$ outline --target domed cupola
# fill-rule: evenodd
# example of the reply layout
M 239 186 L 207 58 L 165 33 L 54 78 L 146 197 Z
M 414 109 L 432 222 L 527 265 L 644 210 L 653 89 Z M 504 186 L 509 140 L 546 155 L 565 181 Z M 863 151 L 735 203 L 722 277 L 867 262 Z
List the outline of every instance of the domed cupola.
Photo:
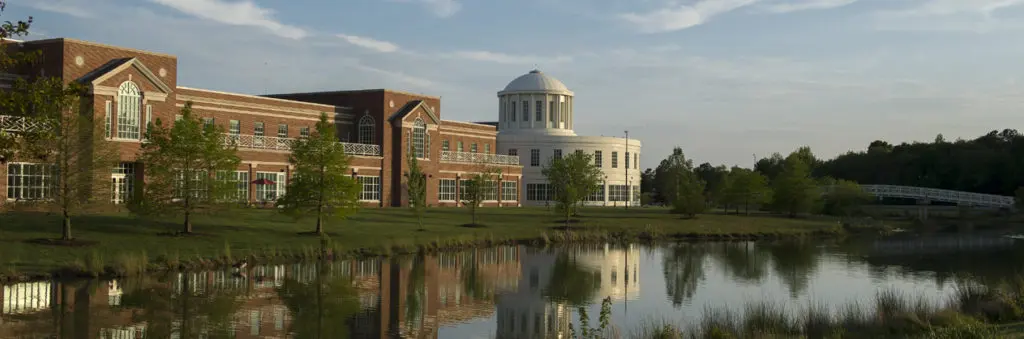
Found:
M 499 100 L 499 132 L 504 133 L 529 133 L 555 135 L 575 135 L 572 129 L 573 123 L 573 92 L 569 90 L 567 86 L 557 79 L 536 69 L 514 79 L 502 90 L 497 93 Z

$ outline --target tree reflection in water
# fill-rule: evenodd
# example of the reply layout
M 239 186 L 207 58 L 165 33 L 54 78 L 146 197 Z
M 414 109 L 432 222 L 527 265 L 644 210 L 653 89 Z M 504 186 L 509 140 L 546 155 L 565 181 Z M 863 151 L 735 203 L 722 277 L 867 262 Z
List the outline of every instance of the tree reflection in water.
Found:
M 198 286 L 191 272 L 181 272 L 158 278 L 142 277 L 127 283 L 121 302 L 122 307 L 133 309 L 132 322 L 147 324 L 146 332 L 148 337 L 163 338 L 167 337 L 188 338 L 202 337 L 213 338 L 234 338 L 234 316 L 239 310 L 242 303 L 239 291 L 209 288 Z
M 768 252 L 771 256 L 774 270 L 779 277 L 787 287 L 792 298 L 796 298 L 807 288 L 811 275 L 813 275 L 817 269 L 819 264 L 821 253 L 819 248 L 813 244 L 801 241 L 781 241 L 766 245 Z
M 728 275 L 738 281 L 749 284 L 758 284 L 766 277 L 770 261 L 763 249 L 755 243 L 751 242 L 743 242 L 741 243 L 721 243 L 712 245 L 714 257 Z
M 562 301 L 574 306 L 589 305 L 594 298 L 600 286 L 600 272 L 588 270 L 579 263 L 577 256 L 579 249 L 560 251 L 557 256 L 551 269 L 550 278 L 543 291 L 545 297 L 553 301 Z
M 357 295 L 357 290 L 353 285 L 350 277 L 340 274 L 332 274 L 332 268 L 323 262 L 317 262 L 312 281 L 304 282 L 294 279 L 285 279 L 281 287 L 275 289 L 278 296 L 291 313 L 292 321 L 289 330 L 293 338 L 300 339 L 313 338 L 317 339 L 326 338 L 351 338 L 349 320 L 361 310 Z
M 669 246 L 666 250 L 662 262 L 668 296 L 674 306 L 678 307 L 692 298 L 698 286 L 705 276 L 704 263 L 707 253 L 707 247 L 703 245 L 698 245 L 686 243 L 678 243 Z

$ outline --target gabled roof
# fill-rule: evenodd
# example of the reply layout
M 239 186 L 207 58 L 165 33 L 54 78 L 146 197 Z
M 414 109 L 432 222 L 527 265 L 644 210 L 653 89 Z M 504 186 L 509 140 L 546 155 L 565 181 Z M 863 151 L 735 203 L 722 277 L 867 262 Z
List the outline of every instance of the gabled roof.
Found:
M 391 115 L 388 119 L 389 121 L 393 121 L 397 119 L 402 119 L 417 109 L 422 107 L 423 109 L 432 120 L 434 124 L 440 125 L 441 121 L 430 107 L 422 100 L 414 100 L 407 103 L 400 109 L 395 113 Z
M 162 92 L 168 94 L 172 92 L 172 89 L 162 81 L 138 59 L 134 58 L 126 58 L 114 59 L 107 63 L 88 73 L 82 77 L 76 80 L 82 84 L 98 85 L 113 76 L 131 67 L 136 68 L 144 77 L 155 85 Z

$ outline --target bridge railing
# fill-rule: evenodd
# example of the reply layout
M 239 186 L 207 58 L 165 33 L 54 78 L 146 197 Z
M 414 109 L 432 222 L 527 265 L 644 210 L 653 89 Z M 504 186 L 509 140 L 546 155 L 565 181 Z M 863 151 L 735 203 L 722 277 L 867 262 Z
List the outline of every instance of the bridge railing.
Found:
M 970 192 L 957 191 L 942 189 L 893 185 L 860 185 L 865 192 L 876 196 L 883 197 L 904 198 L 930 200 L 975 206 L 998 207 L 1012 207 L 1015 203 L 1014 197 Z M 831 190 L 831 187 L 826 187 L 825 191 Z

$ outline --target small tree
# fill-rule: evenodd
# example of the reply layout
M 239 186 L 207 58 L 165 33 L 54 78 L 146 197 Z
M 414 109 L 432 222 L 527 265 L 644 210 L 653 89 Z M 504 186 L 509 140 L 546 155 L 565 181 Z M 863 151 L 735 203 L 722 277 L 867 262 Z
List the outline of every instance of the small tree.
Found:
M 307 216 L 316 216 L 316 227 L 314 233 L 318 235 L 323 233 L 325 219 L 342 218 L 357 211 L 358 203 L 359 185 L 349 174 L 348 164 L 351 158 L 344 153 L 344 145 L 338 142 L 334 124 L 329 122 L 326 113 L 321 113 L 316 129 L 309 137 L 295 140 L 292 146 L 289 162 L 295 167 L 285 195 L 276 202 L 282 213 L 293 217 L 297 220 Z
M 9 43 L 0 43 L 0 71 L 5 71 L 36 59 L 41 55 L 40 51 L 19 51 L 11 52 L 7 50 Z M 24 136 L 0 130 L 0 164 L 5 162 L 21 150 L 22 146 L 31 145 Z M 28 20 L 15 22 L 7 21 L 0 23 L 0 41 L 28 35 L 33 18 L 29 16 Z M 7 95 L 0 103 L 0 111 L 7 115 L 25 116 L 25 114 L 19 114 L 19 107 L 25 107 L 26 101 L 15 100 L 19 97 Z M 0 0 L 0 13 L 5 9 L 7 0 Z
M 574 152 L 568 156 L 559 158 L 552 158 L 547 166 L 542 170 L 552 190 L 557 210 L 565 216 L 566 227 L 569 226 L 571 216 L 576 212 L 578 204 L 596 191 L 601 182 L 601 171 L 595 166 L 591 155 L 581 152 Z
M 815 181 L 811 178 L 809 166 L 806 162 L 806 153 L 794 152 L 785 159 L 781 173 L 773 181 L 773 195 L 772 208 L 779 213 L 785 213 L 791 217 L 795 217 L 801 213 L 806 213 L 812 208 L 817 195 Z
M 736 213 L 739 213 L 740 206 L 743 206 L 746 214 L 749 214 L 751 204 L 762 204 L 771 200 L 771 190 L 768 185 L 768 178 L 759 172 L 748 169 L 737 167 L 733 167 L 730 172 L 728 188 L 724 195 L 729 204 L 736 206 Z
M 423 230 L 423 225 L 422 218 L 425 211 L 426 203 L 426 177 L 419 164 L 417 159 L 414 154 L 410 151 L 407 161 L 409 165 L 409 170 L 406 176 L 406 185 L 409 198 L 409 204 L 415 215 L 420 228 L 418 229 Z
M 477 211 L 484 200 L 497 193 L 497 180 L 501 175 L 500 169 L 492 168 L 484 168 L 479 172 L 470 176 L 462 190 L 460 198 L 465 206 L 470 208 L 472 221 L 469 226 L 479 226 L 477 215 Z
M 824 212 L 831 215 L 851 216 L 857 209 L 871 201 L 872 197 L 868 192 L 864 191 L 862 187 L 855 182 L 846 180 L 836 180 L 831 186 L 829 191 L 824 198 Z
M 83 86 L 73 83 L 66 86 L 59 78 L 45 77 L 30 82 L 20 79 L 16 81 L 11 90 L 0 93 L 0 101 L 5 101 L 14 106 L 23 106 L 24 110 L 32 113 L 30 118 L 36 120 L 39 127 L 27 136 L 31 143 L 24 155 L 36 158 L 47 164 L 52 164 L 52 180 L 47 181 L 47 199 L 42 204 L 45 209 L 58 212 L 62 215 L 62 240 L 68 241 L 73 239 L 71 231 L 71 218 L 100 203 L 109 203 L 110 192 L 109 187 L 111 169 L 118 159 L 117 149 L 104 140 L 104 128 L 101 122 L 93 119 L 94 115 L 86 103 L 82 103 L 80 97 L 85 94 Z
M 225 180 L 216 180 L 216 173 L 236 170 L 240 161 L 237 155 L 237 147 L 224 143 L 222 127 L 204 124 L 199 117 L 193 115 L 191 102 L 187 102 L 181 110 L 181 119 L 174 122 L 171 127 L 165 127 L 160 119 L 149 126 L 149 142 L 142 145 L 139 159 L 145 166 L 146 181 L 140 197 L 134 200 L 128 207 L 137 215 L 149 216 L 180 215 L 184 217 L 182 233 L 192 233 L 192 217 L 196 212 L 215 210 L 236 187 L 236 183 Z
M 674 194 L 672 198 L 673 212 L 679 214 L 692 218 L 706 210 L 707 204 L 704 194 L 706 184 L 701 180 L 697 176 L 693 171 L 682 167 L 673 167 L 670 172 L 671 173 L 670 182 L 675 185 Z

